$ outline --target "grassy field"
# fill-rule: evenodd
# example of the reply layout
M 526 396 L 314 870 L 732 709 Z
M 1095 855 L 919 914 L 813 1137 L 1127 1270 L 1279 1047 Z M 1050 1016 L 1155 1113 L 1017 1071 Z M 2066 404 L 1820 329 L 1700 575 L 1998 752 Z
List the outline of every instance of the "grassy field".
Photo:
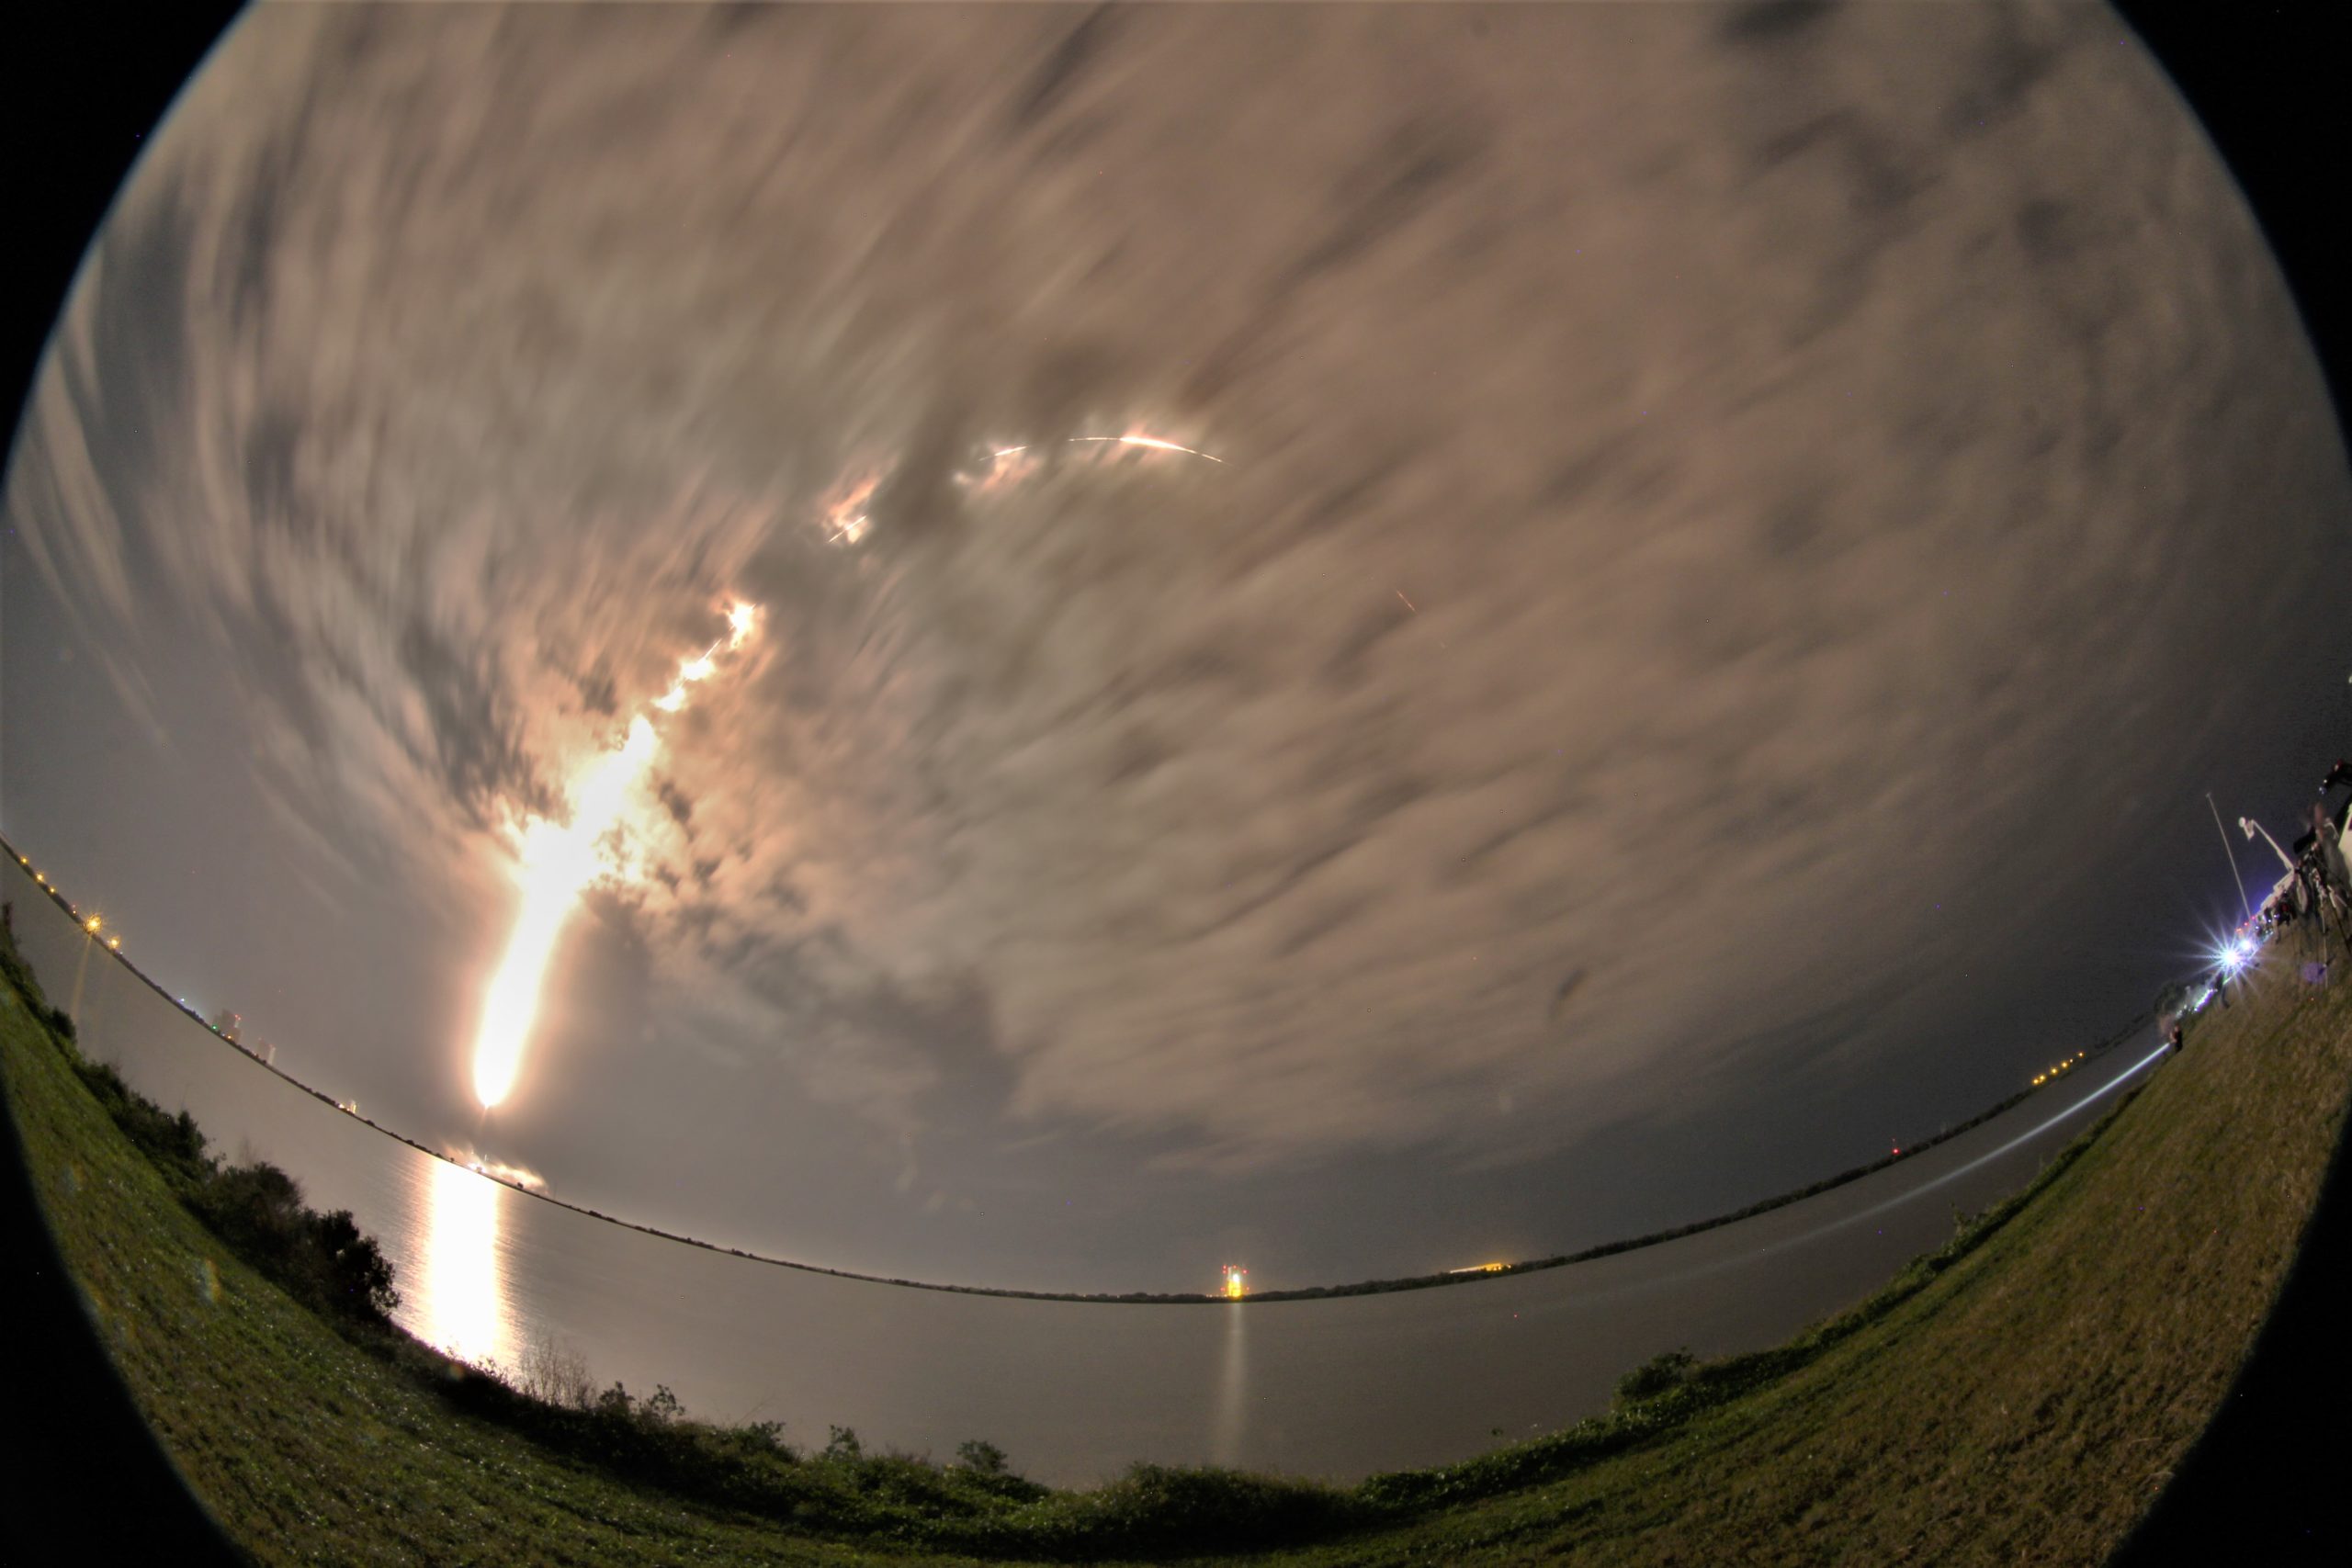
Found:
M 1092 1493 L 1053 1493 L 899 1460 L 741 1452 L 700 1428 L 718 1480 L 681 1491 L 648 1483 L 645 1465 L 531 1441 L 476 1379 L 355 1340 L 243 1264 L 174 1197 L 160 1172 L 111 1122 L 28 995 L 0 985 L 0 1064 L 30 1169 L 68 1264 L 141 1410 L 220 1524 L 263 1562 L 642 1563 L 1023 1560 L 1240 1555 L 1297 1564 L 1551 1561 L 1692 1563 L 2099 1562 L 2144 1512 L 2221 1400 L 2276 1294 L 2342 1124 L 2352 1058 L 2352 987 L 2304 993 L 2282 961 L 2199 1028 L 2188 1048 L 2035 1183 L 1864 1304 L 1776 1351 L 1661 1376 L 1655 1393 L 1609 1416 L 1455 1466 L 1331 1488 L 1206 1472 L 1144 1471 Z

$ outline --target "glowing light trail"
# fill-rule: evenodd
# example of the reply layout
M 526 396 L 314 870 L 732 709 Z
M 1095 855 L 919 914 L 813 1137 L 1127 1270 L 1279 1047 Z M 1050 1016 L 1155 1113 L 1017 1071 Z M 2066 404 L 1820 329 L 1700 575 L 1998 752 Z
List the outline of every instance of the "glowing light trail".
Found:
M 2169 1045 L 2163 1045 L 2118 1074 L 2114 1078 L 2028 1130 L 1969 1161 L 1880 1202 L 1799 1234 L 1748 1250 L 1743 1250 L 1686 1269 L 1595 1292 L 1584 1299 L 1601 1301 L 1658 1292 L 1753 1263 L 1756 1259 L 1813 1243 L 1823 1237 L 1870 1220 L 1947 1185 L 2010 1153 L 2086 1111 L 2134 1078 L 2168 1052 Z
M 1068 438 L 1067 444 L 1122 444 L 1194 456 L 1224 467 L 1226 460 L 1211 454 L 1155 437 L 1137 434 L 1116 435 L 1090 435 Z M 991 456 L 999 459 L 1029 450 L 1028 446 L 1021 446 L 995 450 Z
M 594 760 L 572 790 L 574 811 L 569 826 L 537 818 L 521 835 L 518 874 L 523 898 L 509 944 L 487 992 L 474 1052 L 474 1089 L 485 1111 L 503 1102 L 514 1087 L 532 1030 L 547 967 L 572 906 L 602 869 L 598 845 L 618 821 L 633 787 L 643 775 L 660 744 L 650 720 L 641 713 L 632 720 L 621 747 Z M 757 626 L 757 606 L 738 604 L 729 612 L 729 635 L 683 665 L 671 690 L 652 705 L 662 713 L 675 713 L 684 706 L 690 686 L 714 673 L 719 653 L 739 649 Z

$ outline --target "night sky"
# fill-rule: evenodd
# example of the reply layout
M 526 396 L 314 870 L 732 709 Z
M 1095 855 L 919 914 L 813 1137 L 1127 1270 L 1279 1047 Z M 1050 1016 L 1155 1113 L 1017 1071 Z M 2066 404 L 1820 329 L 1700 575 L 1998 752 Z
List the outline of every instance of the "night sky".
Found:
M 879 1273 L 1040 1289 L 1203 1289 L 1236 1257 L 1262 1289 L 1549 1253 L 1738 1207 L 1973 1113 L 2190 969 L 2237 899 L 2203 795 L 2278 834 L 2352 735 L 2341 604 L 2352 490 L 2315 355 L 2245 201 L 2146 49 L 2106 10 L 1774 7 L 1044 11 L 263 10 L 235 28 L 155 137 L 81 276 L 12 455 L 0 604 L 0 826 L 176 994 L 240 1010 L 286 1069 L 414 1137 L 532 1168 L 564 1198 L 730 1245 Z M 517 1091 L 481 1126 L 469 1085 L 474 1025 L 514 910 L 513 827 L 567 805 L 581 772 L 742 602 L 762 626 L 679 710 L 558 953 Z M 1224 458 L 1062 441 L 1139 430 Z

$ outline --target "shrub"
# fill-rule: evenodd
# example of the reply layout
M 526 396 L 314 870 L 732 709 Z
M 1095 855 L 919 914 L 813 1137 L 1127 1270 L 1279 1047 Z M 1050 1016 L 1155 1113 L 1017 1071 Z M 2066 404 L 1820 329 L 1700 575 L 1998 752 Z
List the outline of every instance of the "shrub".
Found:
M 853 1428 L 840 1426 L 831 1426 L 829 1429 L 829 1440 L 821 1454 L 825 1460 L 839 1461 L 854 1461 L 863 1458 L 864 1452 L 861 1440 Z
M 594 1392 L 583 1355 L 574 1347 L 558 1338 L 551 1330 L 542 1329 L 517 1349 L 514 1386 L 523 1395 L 550 1405 L 585 1411 L 594 1404 Z
M 373 1239 L 361 1233 L 347 1209 L 322 1215 L 305 1207 L 300 1185 L 283 1170 L 264 1161 L 210 1171 L 190 1198 L 198 1218 L 244 1259 L 305 1303 L 354 1321 L 372 1325 L 382 1324 L 399 1303 L 392 1268 Z
M 746 1451 L 792 1457 L 792 1450 L 784 1438 L 785 1422 L 778 1420 L 747 1422 L 737 1427 L 722 1429 L 719 1435 L 738 1449 Z
M 1000 1476 L 1009 1472 L 1008 1457 L 1003 1450 L 990 1442 L 979 1439 L 970 1439 L 958 1446 L 957 1461 L 959 1466 L 977 1474 L 987 1476 Z
M 285 1171 L 264 1161 L 223 1169 L 199 1196 L 199 1213 L 213 1231 L 239 1251 L 254 1257 L 282 1261 L 290 1256 L 296 1245 L 304 1212 L 300 1185 Z
M 1616 1401 L 1621 1407 L 1655 1396 L 1689 1381 L 1698 1364 L 1686 1347 L 1662 1353 L 1625 1374 L 1616 1385 Z
M 1361 1496 L 1314 1483 L 1208 1467 L 1188 1468 L 1137 1463 L 1121 1479 L 1091 1495 L 1070 1499 L 1074 1538 L 1057 1544 L 1082 1554 L 1166 1554 L 1232 1548 L 1236 1544 L 1273 1545 L 1364 1522 L 1374 1513 Z
M 323 1216 L 308 1215 L 310 1260 L 320 1272 L 331 1300 L 345 1313 L 362 1318 L 387 1319 L 399 1303 L 392 1264 L 383 1258 L 376 1241 L 359 1231 L 349 1210 L 339 1210 Z

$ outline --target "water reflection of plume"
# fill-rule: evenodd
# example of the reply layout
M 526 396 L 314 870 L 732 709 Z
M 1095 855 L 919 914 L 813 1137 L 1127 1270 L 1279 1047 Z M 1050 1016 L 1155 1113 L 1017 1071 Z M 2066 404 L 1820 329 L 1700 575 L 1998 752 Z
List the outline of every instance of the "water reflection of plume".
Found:
M 466 1167 L 437 1160 L 419 1162 L 426 1168 L 428 1230 L 422 1280 L 415 1294 L 420 1336 L 446 1353 L 478 1365 L 510 1362 L 512 1352 L 500 1242 L 502 1203 L 507 1201 L 498 1183 Z
M 1242 1443 L 1247 1430 L 1248 1365 L 1246 1330 L 1249 1310 L 1237 1303 L 1222 1309 L 1227 1320 L 1221 1370 L 1213 1410 L 1210 1451 L 1211 1463 L 1223 1466 L 1240 1466 Z

